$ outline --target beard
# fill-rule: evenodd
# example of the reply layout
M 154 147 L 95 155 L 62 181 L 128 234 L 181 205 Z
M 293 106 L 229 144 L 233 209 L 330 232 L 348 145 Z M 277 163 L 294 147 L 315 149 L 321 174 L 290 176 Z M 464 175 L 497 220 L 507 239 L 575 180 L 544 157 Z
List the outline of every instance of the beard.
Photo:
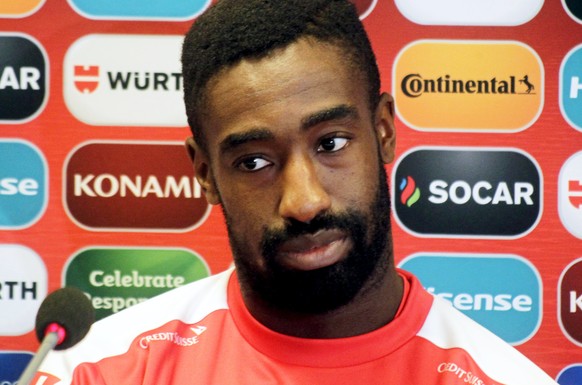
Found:
M 263 300 L 266 304 L 284 311 L 307 314 L 322 314 L 339 308 L 351 302 L 368 282 L 373 285 L 375 278 L 379 279 L 388 268 L 391 262 L 390 213 L 390 200 L 385 170 L 380 163 L 377 188 L 374 200 L 366 213 L 351 208 L 339 213 L 321 213 L 308 223 L 290 219 L 284 228 L 265 228 L 261 239 L 260 248 L 265 268 L 259 271 L 253 263 L 245 242 L 237 237 L 235 229 L 225 212 L 227 228 L 238 276 L 243 290 L 248 290 Z M 309 271 L 302 271 L 286 268 L 277 262 L 276 254 L 281 244 L 297 236 L 305 234 L 313 234 L 322 229 L 337 229 L 343 231 L 352 242 L 353 247 L 344 259 L 332 265 Z

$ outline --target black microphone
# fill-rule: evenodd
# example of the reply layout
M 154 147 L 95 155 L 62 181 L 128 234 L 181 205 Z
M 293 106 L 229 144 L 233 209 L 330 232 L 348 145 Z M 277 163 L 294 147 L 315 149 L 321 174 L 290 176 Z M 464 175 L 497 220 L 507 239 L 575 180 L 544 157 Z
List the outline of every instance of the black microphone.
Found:
M 36 316 L 36 335 L 41 344 L 36 354 L 30 362 L 18 381 L 18 385 L 28 385 L 48 353 L 52 350 L 61 350 L 68 349 L 82 340 L 89 330 L 95 318 L 95 313 L 89 298 L 80 290 L 73 287 L 64 287 L 49 294 L 41 304 Z

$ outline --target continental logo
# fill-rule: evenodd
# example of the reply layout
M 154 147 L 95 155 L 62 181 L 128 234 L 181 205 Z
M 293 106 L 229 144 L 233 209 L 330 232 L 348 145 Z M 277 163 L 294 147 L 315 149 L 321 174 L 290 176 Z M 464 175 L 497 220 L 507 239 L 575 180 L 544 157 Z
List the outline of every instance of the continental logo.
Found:
M 542 179 L 538 164 L 527 154 L 517 149 L 491 148 L 420 147 L 411 149 L 400 158 L 393 169 L 392 184 L 397 187 L 392 190 L 395 218 L 403 228 L 417 236 L 434 237 L 515 238 L 524 236 L 534 228 L 540 219 L 542 207 Z
M 138 1 L 124 1 L 106 0 L 102 1 L 84 0 L 67 0 L 74 10 L 81 15 L 89 19 L 106 20 L 156 20 L 179 21 L 189 20 L 198 16 L 210 6 L 212 0 L 148 0 L 146 4 Z
M 45 106 L 48 98 L 48 73 L 48 60 L 43 47 L 34 39 L 27 35 L 16 33 L 0 33 L 0 123 L 26 123 L 37 117 Z
M 179 60 L 183 37 L 170 35 L 110 35 L 95 34 L 82 37 L 72 44 L 65 55 L 63 91 L 66 105 L 72 114 L 79 120 L 89 125 L 102 126 L 158 126 L 181 127 L 187 126 L 185 111 L 182 98 L 182 88 L 183 84 Z M 156 58 L 155 62 L 151 60 L 153 54 Z
M 74 149 L 66 159 L 64 167 L 64 205 L 71 219 L 83 228 L 95 231 L 158 231 L 183 232 L 191 230 L 203 223 L 209 213 L 210 208 L 193 173 L 193 168 L 186 154 L 182 143 L 172 142 L 86 142 Z
M 559 83 L 559 93 L 560 109 L 565 120 L 575 129 L 582 132 L 582 43 L 572 49 L 566 56 L 562 62 L 560 70 Z
M 456 0 L 395 0 L 396 6 L 405 17 L 416 23 L 426 25 L 451 25 L 474 26 L 514 26 L 523 24 L 534 18 L 542 8 L 544 0 L 522 0 L 517 2 L 502 0 L 472 1 L 470 5 Z
M 47 0 L 20 0 L 18 1 L 4 1 L 0 2 L 0 17 L 7 18 L 21 18 L 29 16 L 33 14 L 39 10 L 44 4 Z
M 578 346 L 582 346 L 582 258 L 579 258 L 568 265 L 561 274 L 558 285 L 558 318 L 561 329 L 569 340 Z
M 532 338 L 539 328 L 542 314 L 542 285 L 539 273 L 531 263 L 521 256 L 506 254 L 467 254 L 419 253 L 405 258 L 398 266 L 415 274 L 426 289 L 434 295 L 450 302 L 453 306 L 493 332 L 510 344 L 521 344 Z
M 84 291 L 91 301 L 96 313 L 96 318 L 100 319 L 142 302 L 162 293 L 179 287 L 210 275 L 210 270 L 205 260 L 191 250 L 176 248 L 125 248 L 101 247 L 99 248 L 87 248 L 79 251 L 68 261 L 64 275 L 64 286 L 74 286 Z
M 482 41 L 453 41 L 421 40 L 406 46 L 397 56 L 393 70 L 393 81 L 397 112 L 399 116 L 407 125 L 418 130 L 431 131 L 506 132 L 515 132 L 526 129 L 536 121 L 542 110 L 544 98 L 544 77 L 542 63 L 536 52 L 522 43 L 509 41 L 494 42 Z

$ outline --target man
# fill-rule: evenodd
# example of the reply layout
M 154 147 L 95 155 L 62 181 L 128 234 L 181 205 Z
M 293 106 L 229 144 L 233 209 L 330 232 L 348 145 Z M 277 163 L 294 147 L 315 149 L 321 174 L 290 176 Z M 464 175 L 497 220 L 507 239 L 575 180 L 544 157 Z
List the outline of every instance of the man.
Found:
M 443 301 L 430 296 L 413 276 L 394 267 L 389 218 L 390 204 L 384 164 L 393 161 L 395 140 L 392 98 L 380 92 L 379 74 L 369 42 L 352 4 L 343 0 L 221 0 L 195 22 L 185 40 L 182 59 L 188 120 L 194 135 L 187 143 L 199 181 L 210 203 L 223 207 L 236 268 L 165 294 L 96 323 L 85 340 L 67 353 L 53 353 L 38 376 L 81 384 L 403 384 L 542 385 L 555 383 L 525 357 Z

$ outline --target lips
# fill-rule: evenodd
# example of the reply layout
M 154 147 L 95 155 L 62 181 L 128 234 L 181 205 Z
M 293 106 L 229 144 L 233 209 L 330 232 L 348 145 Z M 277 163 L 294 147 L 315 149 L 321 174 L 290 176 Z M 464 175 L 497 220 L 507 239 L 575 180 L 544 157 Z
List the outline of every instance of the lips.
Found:
M 297 270 L 313 270 L 329 266 L 345 258 L 352 246 L 352 242 L 344 231 L 336 229 L 330 229 L 326 230 L 321 230 L 313 234 L 300 235 L 289 240 L 281 244 L 277 251 L 276 255 L 279 263 L 287 268 Z

